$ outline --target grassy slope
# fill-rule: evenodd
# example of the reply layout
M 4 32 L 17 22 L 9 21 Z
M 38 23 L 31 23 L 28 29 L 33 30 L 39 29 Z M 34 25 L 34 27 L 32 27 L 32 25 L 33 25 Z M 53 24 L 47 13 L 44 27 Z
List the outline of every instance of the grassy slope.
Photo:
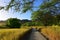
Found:
M 42 31 L 42 33 L 48 37 L 49 39 L 50 40 L 60 40 L 60 27 L 46 27 L 48 28 L 43 28 Z
M 24 35 L 22 34 L 28 30 L 29 29 L 25 29 L 24 28 L 20 29 L 0 29 L 0 40 L 17 40 L 19 36 Z

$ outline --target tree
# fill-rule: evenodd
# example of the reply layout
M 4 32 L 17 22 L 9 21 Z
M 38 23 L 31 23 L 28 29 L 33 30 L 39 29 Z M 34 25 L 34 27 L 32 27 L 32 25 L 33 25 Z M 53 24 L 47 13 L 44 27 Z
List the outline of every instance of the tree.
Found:
M 53 25 L 54 19 L 54 17 L 49 11 L 45 10 L 41 11 L 43 10 L 38 11 L 40 10 L 33 12 L 32 15 L 32 20 L 36 22 L 41 22 L 42 25 L 42 22 L 44 26 L 48 26 L 49 24 L 49 26 Z
M 2 6 L 0 6 L 0 9 L 5 9 L 5 10 L 9 10 L 11 8 L 14 9 L 15 11 L 19 11 L 20 12 L 20 11 L 26 12 L 26 11 L 31 10 L 37 7 L 33 5 L 36 5 L 34 4 L 35 1 L 37 2 L 37 0 L 12 0 L 8 3 L 8 5 L 2 7 Z M 55 5 L 60 3 L 60 0 L 42 0 L 44 2 L 40 5 L 40 8 L 45 9 L 45 8 L 56 9 L 58 10 L 57 8 L 60 8 L 60 7 L 55 6 Z M 39 9 L 39 6 L 38 6 Z M 51 7 L 53 7 L 51 8 Z M 54 7 L 54 8 L 53 8 Z
M 35 22 L 27 22 L 23 24 L 21 25 L 23 26 L 35 26 Z
M 39 20 L 40 21 L 41 19 L 42 23 L 48 23 L 44 25 L 51 25 L 49 23 L 53 22 L 51 20 L 53 19 L 53 20 L 56 19 L 57 20 L 57 18 L 56 15 L 58 15 L 60 13 L 60 0 L 43 0 L 43 3 L 40 6 L 38 6 L 38 8 L 39 10 L 36 10 L 37 12 L 36 15 L 38 15 L 38 16 L 36 16 L 36 18 L 35 18 L 32 16 L 34 20 Z M 25 12 L 29 10 L 31 10 L 35 8 L 34 3 L 36 0 L 18 0 L 16 1 L 16 0 L 12 0 L 8 3 L 8 5 L 5 6 L 5 7 L 0 7 L 0 9 L 6 9 L 6 10 L 9 10 L 9 8 L 13 8 L 14 10 L 19 11 L 19 12 L 22 11 Z M 32 14 L 32 15 L 35 15 L 35 14 Z M 40 11 L 42 10 L 43 12 Z M 47 11 L 45 12 L 45 10 Z M 47 17 L 47 15 L 49 16 Z M 50 17 L 50 16 L 52 16 Z M 42 17 L 40 18 L 40 17 Z M 20 10 L 21 9 L 21 10 Z M 40 14 L 39 13 L 40 13 Z M 45 14 L 44 13 L 45 13 Z M 39 14 L 39 15 L 38 14 Z M 40 15 L 40 16 L 39 16 Z M 53 18 L 52 17 L 53 17 Z M 54 17 L 55 17 L 55 18 Z M 49 20 L 48 20 L 49 19 Z
M 44 0 L 44 2 L 40 5 L 40 9 L 34 12 L 33 11 L 32 18 L 33 20 L 40 21 L 38 20 L 42 21 L 42 22 L 45 26 L 55 24 L 55 25 L 59 23 L 60 23 L 60 22 L 58 22 L 59 17 L 56 15 L 59 15 L 60 13 L 60 5 L 59 7 L 60 3 L 60 0 Z M 41 12 L 41 10 L 42 10 L 42 11 Z M 57 20 L 57 18 L 58 18 L 58 19 Z
M 6 26 L 12 28 L 20 28 L 21 24 L 20 23 L 19 24 L 20 20 L 16 18 L 9 18 L 6 22 Z
M 59 7 L 60 3 L 60 0 L 49 0 L 47 3 L 45 0 L 45 2 L 41 4 L 40 9 L 44 10 L 48 10 L 52 13 L 54 14 L 52 15 L 56 15 L 60 13 L 59 10 L 60 12 L 60 5 Z
M 59 19 L 60 15 L 59 17 L 60 13 L 59 10 L 60 12 L 60 0 L 48 0 L 47 2 L 45 1 L 40 7 L 41 10 L 48 10 L 50 13 L 51 14 L 55 17 L 53 18 L 54 20 L 54 24 L 57 25 L 59 24 L 60 25 Z
M 33 2 L 36 0 L 10 0 L 10 3 L 9 1 L 8 5 L 2 7 L 1 5 L 0 8 L 1 9 L 9 10 L 11 8 L 15 10 L 16 11 L 21 12 L 19 11 L 25 12 L 29 10 L 32 10 L 33 6 Z
M 55 23 L 60 26 L 60 14 L 57 14 L 59 15 L 55 15 L 57 16 L 55 17 L 57 22 Z

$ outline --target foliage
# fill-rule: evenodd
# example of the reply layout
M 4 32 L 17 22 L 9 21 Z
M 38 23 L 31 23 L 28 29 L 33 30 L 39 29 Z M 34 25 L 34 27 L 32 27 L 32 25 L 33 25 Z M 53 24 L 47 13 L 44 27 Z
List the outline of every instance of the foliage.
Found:
M 9 18 L 6 22 L 6 26 L 12 28 L 20 28 L 21 24 L 20 23 L 19 24 L 20 20 L 16 18 Z
M 0 8 L 1 9 L 9 10 L 11 8 L 17 12 L 17 11 L 20 12 L 20 11 L 25 12 L 29 10 L 32 10 L 33 4 L 33 2 L 36 0 L 12 0 L 8 3 L 9 4 L 5 6 Z
M 60 15 L 60 11 L 59 13 L 60 9 L 60 5 L 59 7 L 60 3 L 59 0 L 49 0 L 47 1 L 48 0 L 44 1 L 43 2 L 40 6 L 40 9 L 36 11 L 35 10 L 32 14 L 32 20 L 34 21 L 38 21 L 43 23 L 45 27 L 46 26 L 50 26 L 54 24 L 55 25 L 60 25 L 60 20 L 59 19 Z M 58 16 L 57 17 L 57 15 L 58 15 Z
M 41 0 L 43 1 L 41 5 L 39 7 L 38 5 L 38 10 L 34 11 L 32 14 L 32 20 L 41 22 L 42 24 L 46 26 L 49 25 L 50 26 L 54 24 L 54 25 L 58 25 L 56 24 L 60 25 L 60 18 L 59 20 L 60 15 L 60 0 Z M 35 8 L 34 4 L 35 6 L 34 2 L 36 1 L 37 2 L 36 0 L 12 0 L 8 3 L 9 4 L 4 7 L 0 7 L 0 9 L 10 10 L 8 9 L 13 8 L 15 10 L 21 12 L 19 11 L 25 12 L 29 10 L 31 10 Z M 26 22 L 26 25 L 30 25 L 30 23 L 27 24 Z M 31 23 L 34 24 L 35 26 L 35 23 Z M 58 14 L 59 16 L 57 16 Z
M 2 6 L 0 6 L 0 9 L 5 9 L 5 10 L 9 10 L 10 8 L 14 9 L 16 11 L 20 12 L 20 11 L 25 12 L 29 10 L 32 10 L 38 6 L 34 6 L 35 5 L 35 1 L 37 2 L 37 0 L 12 0 L 8 3 L 8 5 L 2 7 Z M 40 9 L 45 9 L 45 8 L 48 8 L 48 9 L 57 9 L 58 10 L 57 8 L 59 8 L 60 9 L 60 7 L 55 6 L 57 4 L 60 3 L 60 0 L 42 0 L 43 1 L 42 4 L 40 5 Z M 39 8 L 39 5 L 37 9 Z M 53 6 L 54 8 L 52 8 Z M 40 3 L 39 4 L 40 4 Z
M 24 26 L 42 26 L 44 25 L 40 22 L 35 22 L 31 21 L 33 22 L 27 22 L 21 25 Z
M 34 21 L 41 22 L 41 24 L 43 24 L 45 26 L 49 26 L 53 25 L 54 21 L 54 17 L 50 12 L 46 10 L 40 11 L 39 10 L 32 13 L 32 20 Z M 47 12 L 46 13 L 46 11 L 47 11 Z
M 34 26 L 36 25 L 32 22 L 27 22 L 23 24 L 21 25 L 23 26 Z
M 60 25 L 60 19 L 59 21 L 60 14 L 59 10 L 60 12 L 60 5 L 59 7 L 60 3 L 60 0 L 49 0 L 47 3 L 45 0 L 45 2 L 41 4 L 40 9 L 43 10 L 48 10 L 50 13 L 51 14 L 55 17 L 53 18 L 54 20 L 53 19 L 54 23 L 52 24 L 59 25 Z

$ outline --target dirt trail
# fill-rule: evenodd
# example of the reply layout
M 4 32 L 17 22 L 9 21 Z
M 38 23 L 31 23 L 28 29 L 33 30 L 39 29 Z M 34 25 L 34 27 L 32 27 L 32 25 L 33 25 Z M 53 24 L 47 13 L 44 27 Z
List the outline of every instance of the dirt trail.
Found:
M 18 40 L 29 40 L 32 30 L 31 28 L 30 30 L 29 30 L 23 34 L 23 35 L 18 38 Z
M 47 40 L 42 34 L 35 29 L 33 29 L 31 35 L 30 36 L 30 40 Z
M 18 39 L 20 40 L 47 40 L 41 33 L 36 30 L 36 29 L 33 28 L 31 29 L 24 34 L 23 35 L 23 36 Z

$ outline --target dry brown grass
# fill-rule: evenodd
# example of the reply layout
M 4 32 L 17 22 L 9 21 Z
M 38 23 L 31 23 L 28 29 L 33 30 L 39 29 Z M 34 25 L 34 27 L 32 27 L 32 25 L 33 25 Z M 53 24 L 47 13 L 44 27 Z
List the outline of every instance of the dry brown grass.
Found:
M 42 31 L 43 34 L 49 38 L 49 40 L 60 40 L 60 27 L 46 27 L 48 28 L 43 28 Z
M 20 28 L 22 29 L 0 29 L 0 40 L 17 40 L 19 36 L 23 35 L 24 33 L 25 32 L 29 29 Z
M 16 40 L 20 37 L 19 36 L 23 35 L 26 31 L 30 29 L 32 27 L 24 27 L 26 28 L 23 27 L 19 29 L 0 29 L 0 40 Z M 37 27 L 37 29 L 42 28 L 42 31 L 41 31 L 45 36 L 49 38 L 49 40 L 60 40 L 60 27 L 57 26 L 47 27 L 42 26 L 44 27 L 40 26 L 42 27 L 38 26 L 40 27 L 36 26 L 31 26 L 35 28 Z

